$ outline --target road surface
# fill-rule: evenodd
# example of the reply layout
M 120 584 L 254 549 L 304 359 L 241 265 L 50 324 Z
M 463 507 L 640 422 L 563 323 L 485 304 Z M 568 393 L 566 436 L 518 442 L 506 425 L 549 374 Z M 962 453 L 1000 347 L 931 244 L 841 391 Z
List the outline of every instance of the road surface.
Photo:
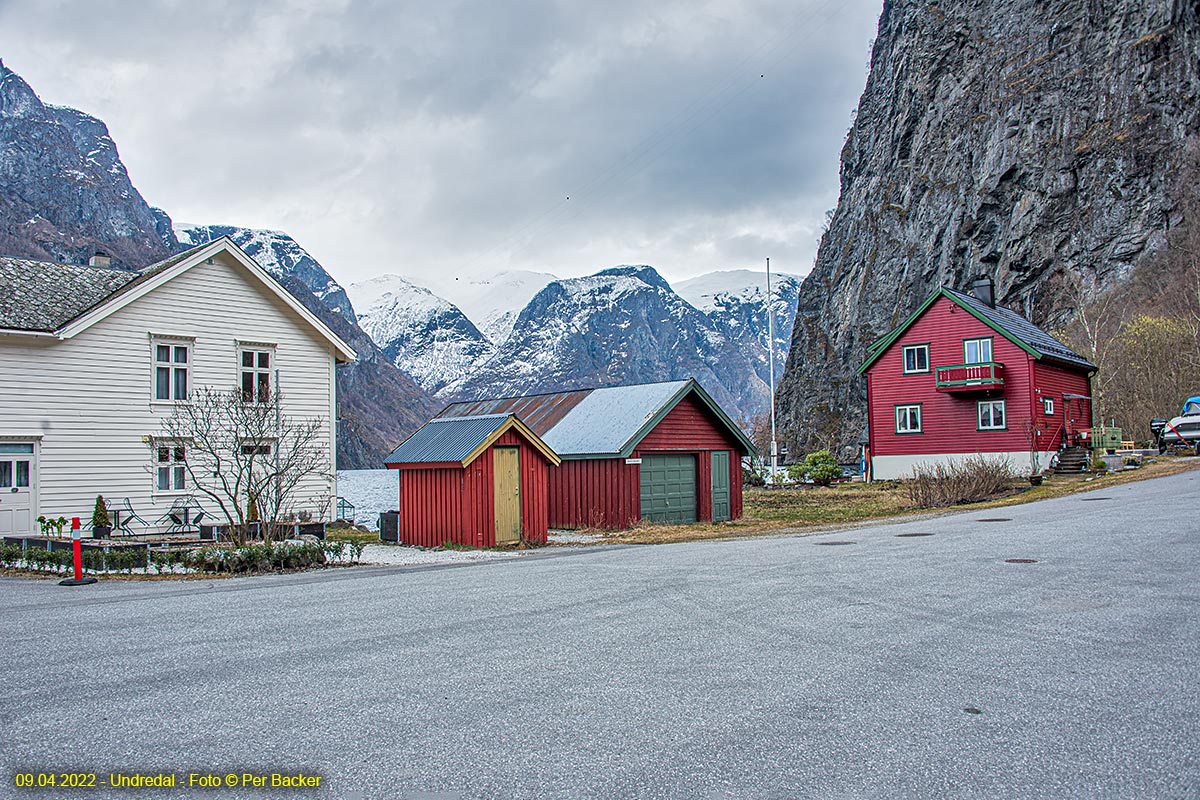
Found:
M 831 534 L 657 546 L 582 549 L 572 554 L 445 568 L 362 568 L 260 578 L 188 582 L 114 582 L 73 589 L 26 579 L 0 580 L 0 797 L 659 798 L 1020 797 L 1196 797 L 1200 791 L 1200 473 L 1193 472 L 1035 504 L 850 529 Z M 319 774 L 318 789 L 17 790 L 12 776 L 40 770 L 176 774 Z

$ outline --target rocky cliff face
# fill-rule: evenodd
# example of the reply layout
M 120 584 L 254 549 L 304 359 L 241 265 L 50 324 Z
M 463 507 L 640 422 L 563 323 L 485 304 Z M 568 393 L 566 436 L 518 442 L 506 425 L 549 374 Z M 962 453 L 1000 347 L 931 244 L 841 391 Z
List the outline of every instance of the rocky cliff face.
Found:
M 1179 220 L 1168 190 L 1184 143 L 1200 129 L 1200 12 L 1196 3 L 1179 0 L 1101 3 L 1090 0 L 973 0 L 961 3 L 889 0 L 884 5 L 867 85 L 841 155 L 841 197 L 812 272 L 801 288 L 791 350 L 777 400 L 782 439 L 794 454 L 835 443 L 847 458 L 865 422 L 865 384 L 854 374 L 867 345 L 904 319 L 939 284 L 961 287 L 980 273 L 996 280 L 998 302 L 1021 310 L 1039 324 L 1053 326 L 1071 318 L 1077 299 L 1119 285 L 1139 262 L 1163 244 L 1166 231 Z
M 133 186 L 104 123 L 79 111 L 44 104 L 28 84 L 0 62 L 0 185 L 0 253 L 68 263 L 84 263 L 99 250 L 113 257 L 116 264 L 126 268 L 138 268 L 167 257 L 180 248 L 160 210 L 150 207 Z

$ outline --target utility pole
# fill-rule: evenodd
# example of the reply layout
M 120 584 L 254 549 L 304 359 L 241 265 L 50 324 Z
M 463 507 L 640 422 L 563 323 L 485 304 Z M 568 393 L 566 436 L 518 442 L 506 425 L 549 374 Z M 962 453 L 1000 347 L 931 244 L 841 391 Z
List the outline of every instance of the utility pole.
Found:
M 766 260 L 767 299 L 766 307 L 768 318 L 768 354 L 770 385 L 771 450 L 771 483 L 775 482 L 778 465 L 778 445 L 776 435 L 775 393 L 774 348 L 773 302 L 769 256 Z

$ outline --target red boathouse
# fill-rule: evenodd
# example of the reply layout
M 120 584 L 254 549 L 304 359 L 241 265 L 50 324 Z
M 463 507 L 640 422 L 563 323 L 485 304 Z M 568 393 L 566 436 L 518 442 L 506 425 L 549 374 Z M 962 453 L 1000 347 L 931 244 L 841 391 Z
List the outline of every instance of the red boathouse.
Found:
M 673 523 L 738 519 L 742 514 L 741 457 L 753 452 L 751 441 L 693 378 L 688 380 L 455 403 L 441 412 L 440 419 L 499 413 L 516 414 L 562 458 L 561 465 L 549 473 L 548 517 L 551 528 L 628 528 L 641 519 Z
M 387 468 L 399 471 L 398 536 L 403 543 L 424 546 L 439 546 L 449 542 L 465 546 L 486 547 L 521 541 L 546 543 L 548 527 L 547 508 L 548 475 L 559 463 L 559 456 L 512 413 L 431 420 L 392 452 L 385 461 Z
M 992 280 L 976 280 L 971 295 L 942 287 L 929 296 L 907 320 L 868 349 L 868 358 L 858 371 L 867 378 L 870 475 L 878 480 L 908 477 L 915 466 L 954 462 L 974 453 L 1007 460 L 1015 471 L 1042 472 L 1061 448 L 1086 443 L 1086 431 L 1092 429 L 1091 379 L 1097 367 L 1014 311 L 995 304 Z

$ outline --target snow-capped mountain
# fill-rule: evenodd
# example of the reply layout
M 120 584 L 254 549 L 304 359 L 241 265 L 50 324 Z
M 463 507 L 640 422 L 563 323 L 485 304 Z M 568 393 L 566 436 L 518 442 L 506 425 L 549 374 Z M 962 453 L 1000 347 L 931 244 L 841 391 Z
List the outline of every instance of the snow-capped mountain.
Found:
M 192 247 L 227 236 L 259 264 L 277 277 L 287 274 L 295 276 L 319 299 L 332 310 L 352 320 L 356 315 L 344 290 L 313 257 L 290 236 L 280 231 L 245 228 L 231 225 L 205 225 L 177 222 L 172 227 L 182 247 Z
M 406 276 L 410 282 L 427 288 L 457 306 L 494 345 L 501 345 L 509 336 L 519 314 L 534 296 L 557 277 L 548 273 L 518 270 L 499 272 L 489 277 L 445 278 L 423 276 Z
M 358 324 L 381 348 L 397 367 L 410 375 L 427 391 L 435 392 L 461 379 L 477 364 L 488 360 L 495 350 L 491 343 L 457 306 L 400 276 L 384 275 L 349 286 L 349 295 L 358 312 Z
M 650 266 L 608 268 L 592 276 L 554 281 L 541 290 L 520 313 L 510 338 L 463 380 L 440 391 L 440 397 L 459 398 L 512 395 L 589 386 L 603 386 L 695 377 L 733 414 L 746 420 L 766 409 L 770 398 L 766 380 L 765 333 L 760 337 L 752 315 L 740 316 L 751 304 L 737 304 L 738 316 L 724 319 L 722 309 L 700 310 L 683 298 Z
M 676 283 L 674 287 L 679 294 L 696 308 L 706 313 L 713 324 L 732 342 L 756 338 L 759 344 L 753 355 L 755 371 L 762 380 L 769 381 L 767 350 L 769 331 L 766 298 L 766 273 L 749 270 L 730 270 L 710 273 Z M 775 377 L 777 381 L 782 374 L 791 339 L 801 278 L 790 274 L 772 273 L 772 295 L 771 310 L 774 328 Z

